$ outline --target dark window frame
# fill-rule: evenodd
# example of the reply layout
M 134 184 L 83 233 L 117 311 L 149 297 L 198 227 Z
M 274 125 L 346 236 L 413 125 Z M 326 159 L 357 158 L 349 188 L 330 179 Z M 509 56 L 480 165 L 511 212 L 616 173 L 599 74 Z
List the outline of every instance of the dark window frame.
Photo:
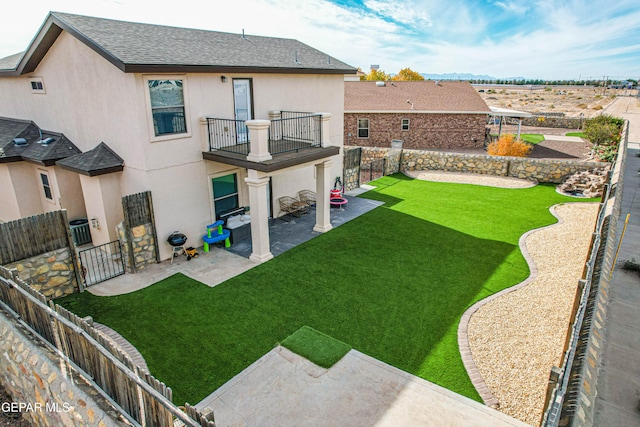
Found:
M 370 128 L 370 119 L 368 118 L 358 118 L 357 121 L 357 134 L 358 138 L 369 138 Z M 366 127 L 362 126 L 361 127 L 361 122 L 365 122 L 366 120 Z

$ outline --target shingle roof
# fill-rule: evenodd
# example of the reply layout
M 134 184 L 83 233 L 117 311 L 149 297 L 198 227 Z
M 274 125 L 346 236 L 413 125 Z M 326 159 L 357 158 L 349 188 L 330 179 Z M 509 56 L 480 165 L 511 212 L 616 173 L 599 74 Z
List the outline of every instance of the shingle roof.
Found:
M 27 121 L 0 117 L 0 163 L 14 162 L 23 160 L 22 155 L 28 147 L 31 141 L 35 141 L 39 139 L 39 129 L 32 121 Z M 25 138 L 28 145 L 16 145 L 13 138 Z
M 433 81 L 410 81 L 384 82 L 384 86 L 374 81 L 361 81 L 357 82 L 345 82 L 345 113 L 354 112 L 407 112 L 454 113 L 468 113 L 487 114 L 491 111 L 479 94 L 468 82 L 448 81 L 437 82 Z
M 23 160 L 45 166 L 53 166 L 57 161 L 82 152 L 77 147 L 62 134 L 45 131 L 42 131 L 43 140 L 52 139 L 49 143 L 32 142 L 22 155 Z
M 0 117 L 0 163 L 4 163 L 20 161 L 27 161 L 45 166 L 53 166 L 57 160 L 59 160 L 82 152 L 62 134 L 48 131 L 41 131 L 39 127 L 34 123 L 30 121 Z M 16 145 L 13 138 L 24 138 L 26 141 L 26 145 Z M 46 144 L 40 143 L 41 136 L 43 140 L 50 138 L 50 142 Z
M 119 156 L 109 147 L 103 142 L 93 149 L 84 153 L 78 154 L 56 162 L 57 166 L 88 176 L 96 176 L 124 170 L 124 160 Z
M 254 36 L 129 22 L 55 12 L 51 12 L 17 67 L 6 69 L 4 73 L 22 74 L 33 71 L 56 39 L 62 30 L 67 31 L 125 72 L 229 72 L 238 71 L 337 74 L 356 73 L 356 69 L 320 51 L 293 39 Z

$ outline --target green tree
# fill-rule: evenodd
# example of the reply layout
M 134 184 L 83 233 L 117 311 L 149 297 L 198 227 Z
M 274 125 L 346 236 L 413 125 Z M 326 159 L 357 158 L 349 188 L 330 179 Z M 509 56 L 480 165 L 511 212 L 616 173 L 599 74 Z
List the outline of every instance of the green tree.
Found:
M 407 67 L 400 70 L 396 75 L 392 77 L 392 80 L 397 81 L 420 81 L 425 80 L 423 76 Z

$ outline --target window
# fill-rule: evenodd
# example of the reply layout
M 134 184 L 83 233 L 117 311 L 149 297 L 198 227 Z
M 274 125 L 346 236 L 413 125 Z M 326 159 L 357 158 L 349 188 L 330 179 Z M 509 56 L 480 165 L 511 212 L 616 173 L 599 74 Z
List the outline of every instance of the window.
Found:
M 402 119 L 401 122 L 401 130 L 406 131 L 410 130 L 409 129 L 409 119 Z
M 239 199 L 237 183 L 237 174 L 230 174 L 224 176 L 212 179 L 213 195 L 215 214 L 217 219 L 221 213 L 239 207 Z
M 46 93 L 44 87 L 44 85 L 42 77 L 34 77 L 29 79 L 30 84 L 32 93 L 39 93 L 43 94 Z
M 159 136 L 171 134 L 187 133 L 186 125 L 183 86 L 183 80 L 175 80 L 148 80 L 152 116 L 155 135 Z
M 369 136 L 369 119 L 358 119 L 358 137 L 361 138 L 368 138 Z
M 53 196 L 48 174 L 45 172 L 41 172 L 39 173 L 43 189 L 43 191 L 44 195 L 47 200 L 53 201 Z

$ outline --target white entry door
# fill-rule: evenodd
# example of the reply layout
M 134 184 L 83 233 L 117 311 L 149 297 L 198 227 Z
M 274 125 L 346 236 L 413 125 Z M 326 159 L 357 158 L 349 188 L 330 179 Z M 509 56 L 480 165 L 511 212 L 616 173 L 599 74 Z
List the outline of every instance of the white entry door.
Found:
M 248 130 L 244 124 L 244 121 L 251 120 L 252 118 L 251 82 L 250 79 L 234 79 L 233 82 L 235 113 L 235 120 L 243 122 L 243 123 L 238 123 L 236 128 L 238 142 L 244 142 L 248 141 Z

